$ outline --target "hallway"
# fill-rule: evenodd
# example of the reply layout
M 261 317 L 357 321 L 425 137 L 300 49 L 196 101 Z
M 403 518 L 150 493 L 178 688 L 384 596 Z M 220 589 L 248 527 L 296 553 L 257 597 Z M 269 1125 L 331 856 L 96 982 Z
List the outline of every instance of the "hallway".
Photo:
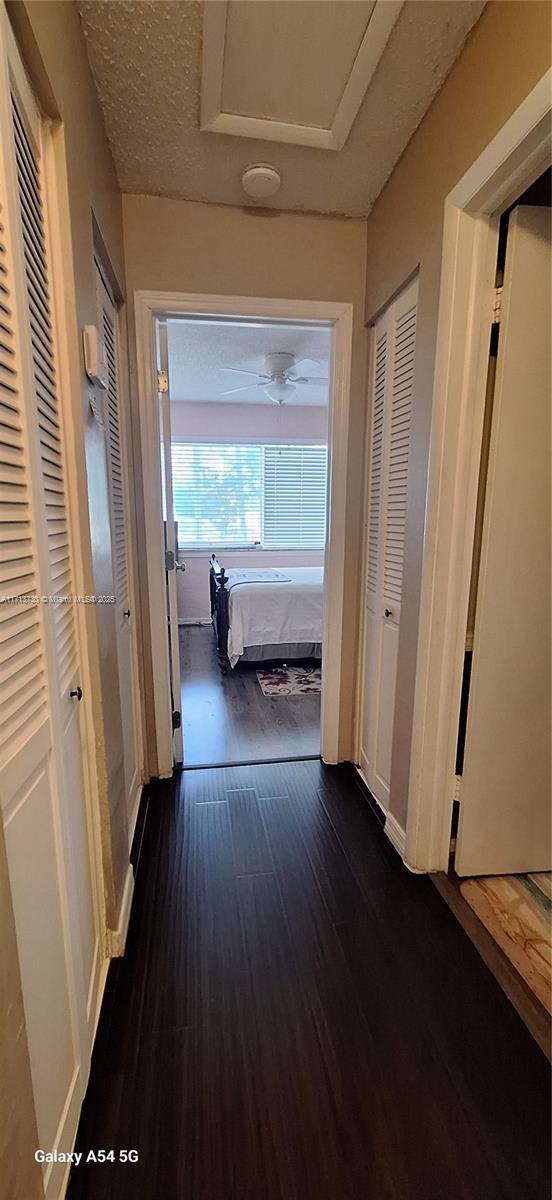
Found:
M 76 1148 L 138 1149 L 139 1163 L 74 1167 L 69 1194 L 72 1200 L 353 1200 L 537 1200 L 549 1196 L 547 1063 L 428 878 L 409 875 L 383 834 L 348 768 L 330 768 L 312 762 L 194 771 L 150 788 L 126 957 L 112 962 Z

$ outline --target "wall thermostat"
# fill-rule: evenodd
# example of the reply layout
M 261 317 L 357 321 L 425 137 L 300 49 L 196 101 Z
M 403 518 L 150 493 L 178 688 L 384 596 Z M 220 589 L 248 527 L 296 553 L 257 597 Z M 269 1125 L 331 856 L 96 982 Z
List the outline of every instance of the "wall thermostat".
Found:
M 107 391 L 109 380 L 108 367 L 104 341 L 99 329 L 93 325 L 86 325 L 83 329 L 83 343 L 85 372 L 91 382 L 102 389 Z

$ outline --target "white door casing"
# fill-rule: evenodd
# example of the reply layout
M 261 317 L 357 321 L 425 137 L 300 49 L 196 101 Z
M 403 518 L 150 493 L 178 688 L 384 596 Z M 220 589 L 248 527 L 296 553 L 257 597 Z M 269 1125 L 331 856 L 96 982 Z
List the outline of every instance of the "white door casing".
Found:
M 165 565 L 166 587 L 166 612 L 169 655 L 171 700 L 172 712 L 177 713 L 180 720 L 173 731 L 173 759 L 175 764 L 183 764 L 183 740 L 181 720 L 181 690 L 180 657 L 178 626 L 178 607 L 176 573 L 178 566 L 178 548 L 175 528 L 172 475 L 172 445 L 170 403 L 170 372 L 166 324 L 160 321 L 158 328 L 159 369 L 166 382 L 158 392 L 159 404 L 159 416 L 162 500 L 165 529 L 165 547 L 168 558 Z
M 0 704 L 2 720 L 0 739 L 1 804 L 17 940 L 36 1115 L 41 1146 L 72 1146 L 88 1073 L 100 988 L 101 945 L 94 865 L 85 794 L 79 704 L 74 694 L 80 686 L 78 637 L 73 599 L 74 579 L 65 455 L 65 423 L 58 381 L 58 352 L 50 281 L 52 277 L 43 149 L 47 136 L 31 93 L 5 13 L 1 10 L 0 119 L 2 258 L 0 293 L 0 596 Z M 53 1199 L 62 1193 L 66 1171 L 64 1164 L 49 1164 L 44 1171 L 45 1196 Z
M 133 643 L 135 615 L 133 611 L 131 576 L 128 486 L 128 459 L 123 415 L 121 409 L 119 329 L 117 308 L 102 276 L 100 267 L 96 263 L 96 277 L 99 327 L 104 342 L 108 371 L 108 388 L 103 392 L 108 480 L 114 589 L 116 605 L 116 631 L 124 758 L 124 772 L 127 816 L 130 844 L 134 832 L 141 789 L 138 748 L 138 727 L 139 715 L 136 709 L 137 686 Z
M 416 331 L 417 283 L 415 278 L 386 309 L 375 324 L 373 350 L 374 358 L 371 382 L 371 413 L 369 439 L 367 515 L 366 523 L 364 653 L 360 750 L 360 765 L 370 789 L 385 812 L 389 809 L 390 779 L 400 621 L 408 476 L 408 464 Z
M 321 750 L 323 762 L 334 763 L 351 758 L 352 746 L 344 731 L 342 716 L 346 670 L 344 647 L 344 614 L 346 590 L 346 521 L 353 308 L 351 303 L 254 297 L 137 291 L 134 295 L 142 465 L 144 497 L 146 577 L 144 583 L 147 599 L 154 681 L 153 700 L 155 723 L 156 773 L 162 778 L 172 773 L 173 764 L 168 651 L 166 629 L 158 618 L 164 602 L 160 461 L 150 450 L 160 437 L 156 374 L 158 365 L 155 331 L 159 318 L 211 315 L 230 321 L 237 318 L 289 322 L 314 322 L 331 330 L 332 341 L 329 422 L 328 524 L 325 556 L 324 623 L 324 663 L 321 704 Z
M 547 871 L 552 868 L 550 783 L 551 755 L 551 635 L 550 404 L 551 252 L 550 208 L 517 207 L 510 217 L 507 245 L 475 623 L 474 644 L 455 869 L 461 875 Z

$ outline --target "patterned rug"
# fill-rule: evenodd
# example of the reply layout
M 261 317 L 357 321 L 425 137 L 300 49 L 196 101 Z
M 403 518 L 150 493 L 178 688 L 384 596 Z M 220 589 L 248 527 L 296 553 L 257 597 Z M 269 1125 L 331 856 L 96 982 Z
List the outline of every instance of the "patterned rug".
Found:
M 495 940 L 544 1006 L 552 1012 L 552 928 L 551 921 L 552 874 L 536 873 L 531 875 L 484 877 L 465 880 L 460 885 L 461 893 Z
M 258 670 L 257 675 L 264 696 L 280 696 L 297 695 L 321 692 L 321 668 L 282 665 Z

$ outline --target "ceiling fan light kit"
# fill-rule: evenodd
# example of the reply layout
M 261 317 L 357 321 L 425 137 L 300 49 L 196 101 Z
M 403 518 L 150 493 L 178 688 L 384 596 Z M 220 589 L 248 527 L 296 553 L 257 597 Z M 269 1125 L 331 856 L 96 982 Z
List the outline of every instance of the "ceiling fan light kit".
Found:
M 292 392 L 296 391 L 296 385 L 289 380 L 281 379 L 276 379 L 272 382 L 264 387 L 264 391 L 269 399 L 281 406 Z

